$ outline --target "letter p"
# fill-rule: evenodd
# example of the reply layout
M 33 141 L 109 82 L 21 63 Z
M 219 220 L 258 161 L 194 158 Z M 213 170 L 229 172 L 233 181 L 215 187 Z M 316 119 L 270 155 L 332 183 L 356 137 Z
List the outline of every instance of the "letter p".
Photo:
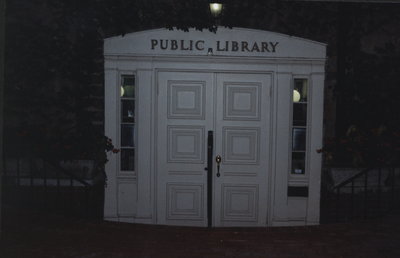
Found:
M 158 40 L 152 39 L 151 42 L 151 48 L 153 51 L 158 44 Z

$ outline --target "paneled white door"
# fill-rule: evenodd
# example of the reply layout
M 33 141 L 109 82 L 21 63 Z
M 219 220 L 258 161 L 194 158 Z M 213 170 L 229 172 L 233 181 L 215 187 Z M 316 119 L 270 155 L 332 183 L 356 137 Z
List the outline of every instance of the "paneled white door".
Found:
M 186 72 L 157 72 L 157 90 L 158 96 L 157 107 L 158 115 L 157 119 L 156 156 L 157 161 L 156 174 L 156 215 L 158 224 L 201 226 L 207 226 L 207 220 L 212 219 L 212 226 L 265 226 L 267 222 L 268 190 L 270 115 L 270 98 L 271 78 L 270 74 Z M 212 204 L 207 204 L 207 133 L 213 131 L 213 167 L 211 196 Z M 212 209 L 211 218 L 206 217 L 208 208 Z M 215 162 L 218 155 L 220 162 Z
M 221 155 L 220 172 L 218 178 L 218 166 L 215 171 L 214 188 L 214 221 L 213 225 L 218 226 L 266 226 L 267 219 L 268 191 L 267 185 L 269 166 L 269 142 L 270 98 L 271 76 L 266 74 L 232 74 L 225 73 L 216 75 L 216 101 L 214 150 L 216 155 Z

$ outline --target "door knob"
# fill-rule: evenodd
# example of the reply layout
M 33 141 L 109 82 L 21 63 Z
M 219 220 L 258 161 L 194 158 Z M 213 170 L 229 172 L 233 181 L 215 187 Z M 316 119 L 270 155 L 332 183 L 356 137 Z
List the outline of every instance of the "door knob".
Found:
M 216 156 L 217 170 L 217 177 L 220 177 L 220 164 L 222 160 L 221 156 L 219 155 Z

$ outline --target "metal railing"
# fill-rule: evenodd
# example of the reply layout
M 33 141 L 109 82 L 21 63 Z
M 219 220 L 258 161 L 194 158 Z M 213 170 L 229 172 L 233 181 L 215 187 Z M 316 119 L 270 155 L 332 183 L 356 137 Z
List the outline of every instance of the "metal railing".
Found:
M 102 206 L 104 190 L 102 185 L 95 183 L 93 177 L 80 171 L 70 171 L 60 166 L 57 161 L 51 161 L 40 158 L 6 158 L 5 160 L 2 184 L 3 184 L 3 193 L 2 197 L 4 209 L 8 207 L 12 207 L 24 212 L 33 211 L 52 212 L 64 215 L 85 218 L 98 218 L 102 217 Z
M 323 210 L 321 212 L 321 219 L 325 222 L 331 222 L 348 221 L 358 219 L 364 219 L 382 216 L 393 210 L 400 208 L 400 169 L 392 168 L 367 168 L 354 175 L 329 189 L 326 193 L 322 195 L 321 206 Z

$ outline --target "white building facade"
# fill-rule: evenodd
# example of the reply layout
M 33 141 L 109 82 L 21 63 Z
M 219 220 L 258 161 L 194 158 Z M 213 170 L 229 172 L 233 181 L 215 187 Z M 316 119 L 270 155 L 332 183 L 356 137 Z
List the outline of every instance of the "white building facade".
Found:
M 106 166 L 107 182 L 105 197 L 104 216 L 106 220 L 140 223 L 210 227 L 244 226 L 253 227 L 302 225 L 314 225 L 319 223 L 321 156 L 316 150 L 322 147 L 323 98 L 326 46 L 320 43 L 271 32 L 237 28 L 229 29 L 219 28 L 217 33 L 191 30 L 187 32 L 162 29 L 138 32 L 106 39 L 104 43 L 105 69 L 105 133 L 121 152 L 109 154 Z

